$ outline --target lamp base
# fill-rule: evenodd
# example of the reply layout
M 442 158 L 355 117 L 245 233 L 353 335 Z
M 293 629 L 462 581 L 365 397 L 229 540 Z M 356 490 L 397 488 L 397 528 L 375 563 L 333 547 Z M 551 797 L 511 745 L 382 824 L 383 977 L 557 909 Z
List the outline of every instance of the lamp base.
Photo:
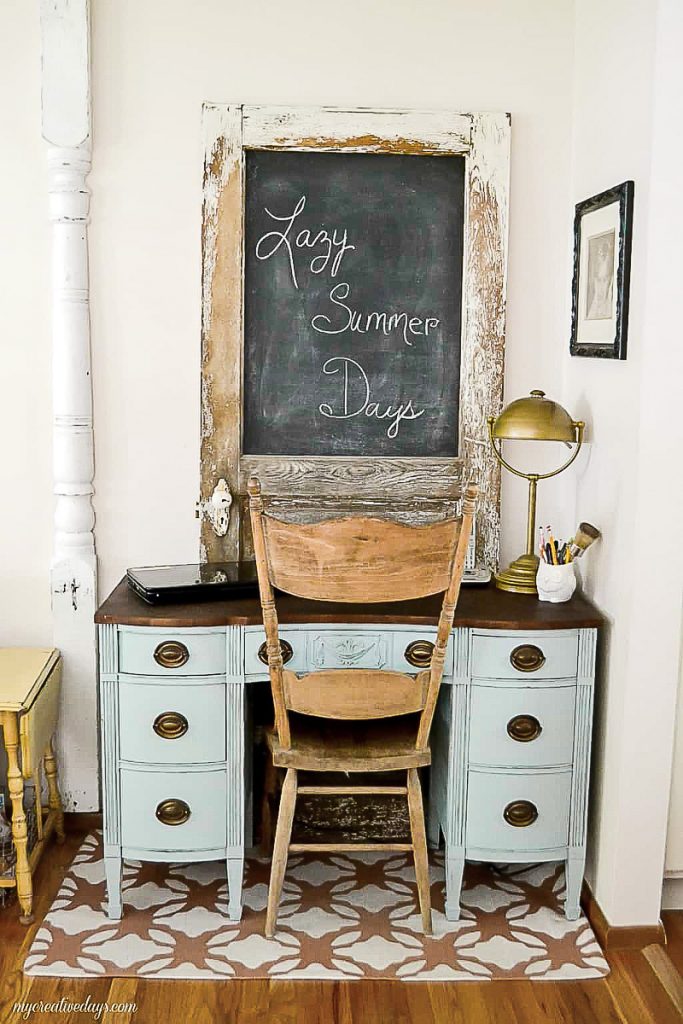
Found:
M 495 586 L 499 589 L 517 593 L 537 595 L 536 576 L 539 563 L 538 555 L 523 554 L 516 559 L 502 572 L 495 576 Z

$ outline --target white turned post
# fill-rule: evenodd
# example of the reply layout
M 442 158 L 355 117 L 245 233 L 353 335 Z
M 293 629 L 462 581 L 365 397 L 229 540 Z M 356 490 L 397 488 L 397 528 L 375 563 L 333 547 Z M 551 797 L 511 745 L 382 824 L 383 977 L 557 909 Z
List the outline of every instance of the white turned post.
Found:
M 58 736 L 59 779 L 66 810 L 95 810 L 99 805 L 98 788 L 96 670 L 96 636 L 93 618 L 96 606 L 96 564 L 92 499 L 94 470 L 89 311 L 89 283 L 87 233 L 89 194 L 85 181 L 90 168 L 89 25 L 87 0 L 41 0 L 43 135 L 48 146 L 49 209 L 53 230 L 53 383 L 55 527 L 51 581 L 54 641 L 64 656 L 61 715 Z

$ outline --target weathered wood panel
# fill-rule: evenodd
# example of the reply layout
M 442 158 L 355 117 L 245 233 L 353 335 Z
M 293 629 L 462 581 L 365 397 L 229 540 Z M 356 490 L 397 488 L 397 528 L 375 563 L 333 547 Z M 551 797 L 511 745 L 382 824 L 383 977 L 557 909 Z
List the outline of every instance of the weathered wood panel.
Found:
M 354 457 L 296 458 L 242 456 L 240 460 L 240 490 L 245 492 L 249 477 L 259 477 L 264 495 L 350 499 L 379 499 L 390 495 L 397 500 L 451 498 L 461 487 L 462 467 L 458 459 L 419 459 L 391 459 L 371 460 Z
M 471 144 L 471 115 L 442 111 L 414 111 L 362 108 L 358 109 L 306 107 L 257 107 L 244 108 L 244 146 L 252 148 L 307 149 L 359 152 L 390 152 L 424 154 L 455 154 L 469 151 Z
M 202 333 L 201 500 L 209 500 L 220 477 L 225 479 L 232 494 L 238 491 L 239 454 L 241 418 L 242 340 L 242 237 L 243 185 L 242 112 L 239 106 L 222 107 L 207 105 L 204 110 L 205 155 L 202 242 Z M 218 538 L 207 520 L 202 521 L 201 540 L 201 560 L 235 560 L 239 555 L 239 517 L 233 513 L 226 536 Z
M 460 417 L 461 451 L 466 461 L 468 478 L 479 484 L 477 520 L 477 561 L 494 567 L 498 562 L 500 518 L 500 467 L 492 452 L 488 439 L 486 417 L 497 414 L 501 406 L 503 383 L 507 262 L 510 120 L 508 114 L 473 115 L 465 237 L 465 270 L 463 312 Z

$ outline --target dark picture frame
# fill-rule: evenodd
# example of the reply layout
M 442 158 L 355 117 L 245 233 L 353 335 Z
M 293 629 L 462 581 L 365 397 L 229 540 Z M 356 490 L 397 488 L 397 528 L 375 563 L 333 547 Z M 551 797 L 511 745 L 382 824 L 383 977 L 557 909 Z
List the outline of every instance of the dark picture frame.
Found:
M 634 182 L 629 180 L 577 204 L 574 219 L 574 256 L 572 290 L 572 313 L 570 351 L 572 356 L 619 359 L 626 359 L 627 345 L 634 193 Z

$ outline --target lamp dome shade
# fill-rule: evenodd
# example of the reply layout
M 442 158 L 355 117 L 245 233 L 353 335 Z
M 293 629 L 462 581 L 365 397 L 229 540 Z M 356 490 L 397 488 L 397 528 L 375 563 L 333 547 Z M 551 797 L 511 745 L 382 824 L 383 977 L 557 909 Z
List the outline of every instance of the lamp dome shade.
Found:
M 578 424 L 574 422 L 568 412 L 558 403 L 545 398 L 545 393 L 540 390 L 532 390 L 529 396 L 514 401 L 507 406 L 495 420 L 492 427 L 492 437 L 499 439 L 537 440 L 557 441 L 572 443 L 576 441 L 576 428 Z

